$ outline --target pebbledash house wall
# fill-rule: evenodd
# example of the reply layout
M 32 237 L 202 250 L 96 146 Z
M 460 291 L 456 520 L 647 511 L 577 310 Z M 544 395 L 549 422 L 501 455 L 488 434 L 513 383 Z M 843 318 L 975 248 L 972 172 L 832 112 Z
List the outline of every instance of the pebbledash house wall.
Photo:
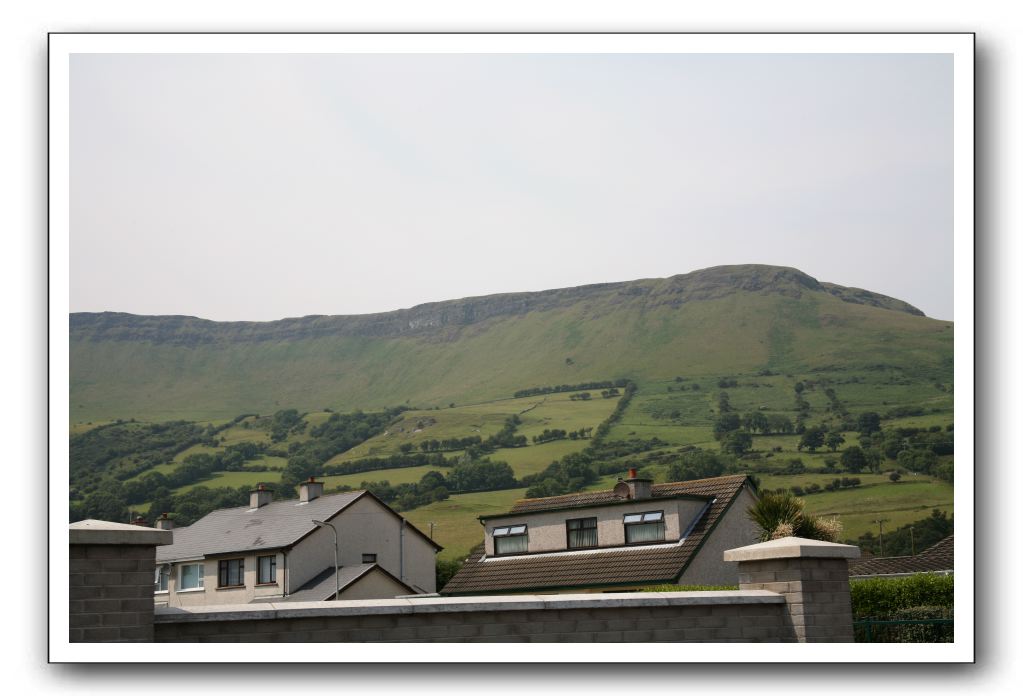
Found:
M 726 550 L 754 544 L 760 536 L 760 529 L 748 517 L 747 510 L 756 503 L 756 497 L 745 486 L 722 516 L 713 530 L 709 532 L 705 543 L 697 552 L 689 565 L 677 581 L 681 585 L 737 585 L 739 581 L 738 563 L 734 561 L 722 561 L 723 555 Z
M 488 556 L 494 556 L 493 531 L 495 527 L 527 525 L 528 552 L 564 551 L 567 547 L 567 520 L 597 517 L 597 531 L 598 547 L 625 545 L 623 516 L 627 514 L 660 511 L 664 512 L 665 541 L 677 541 L 692 522 L 706 508 L 706 501 L 692 498 L 648 498 L 630 503 L 621 503 L 610 506 L 585 507 L 544 512 L 540 511 L 527 514 L 488 518 L 485 524 L 485 550 Z
M 152 607 L 152 568 L 139 571 L 139 564 L 153 564 L 153 547 L 168 540 L 128 533 L 120 545 L 98 537 L 86 542 L 71 540 L 71 607 L 71 641 L 104 642 L 138 641 L 173 642 L 591 642 L 851 642 L 853 638 L 847 559 L 859 556 L 858 548 L 791 537 L 725 551 L 722 560 L 737 563 L 740 590 L 727 592 L 636 593 L 463 597 L 411 597 L 377 600 L 187 607 Z M 148 610 L 131 602 L 149 596 Z

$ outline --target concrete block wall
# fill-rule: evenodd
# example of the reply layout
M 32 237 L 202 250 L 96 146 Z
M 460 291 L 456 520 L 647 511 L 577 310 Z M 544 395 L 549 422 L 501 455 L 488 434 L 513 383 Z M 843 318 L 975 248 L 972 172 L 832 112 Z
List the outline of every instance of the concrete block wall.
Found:
M 155 546 L 171 542 L 171 531 L 89 520 L 70 526 L 70 642 L 427 642 L 836 642 L 853 640 L 847 560 L 860 554 L 856 547 L 790 538 L 725 551 L 723 560 L 737 563 L 741 590 L 727 592 L 629 593 L 463 597 L 412 597 L 403 599 L 154 608 Z
M 156 642 L 727 642 L 796 641 L 787 622 L 784 600 L 774 592 L 726 592 L 500 596 L 479 598 L 413 598 L 397 600 L 322 602 L 265 607 L 237 606 L 230 610 L 184 611 L 160 608 L 156 616 Z
M 859 551 L 856 547 L 789 537 L 725 552 L 725 560 L 738 560 L 740 590 L 765 590 L 777 593 L 785 599 L 788 624 L 799 642 L 854 642 L 854 637 L 848 567 L 848 559 L 859 557 Z
M 88 520 L 71 525 L 69 549 L 69 642 L 152 642 L 154 638 L 154 610 L 155 546 L 171 542 L 172 532 L 114 523 Z

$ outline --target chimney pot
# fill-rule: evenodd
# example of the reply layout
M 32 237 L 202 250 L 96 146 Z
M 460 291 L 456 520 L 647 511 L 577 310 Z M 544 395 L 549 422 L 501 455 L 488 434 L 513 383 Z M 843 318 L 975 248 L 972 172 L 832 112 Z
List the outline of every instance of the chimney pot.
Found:
M 652 480 L 650 479 L 638 478 L 636 468 L 629 468 L 629 478 L 624 481 L 624 484 L 628 486 L 630 499 L 639 500 L 650 498 L 652 494 L 651 488 Z
M 264 484 L 260 483 L 255 490 L 250 492 L 250 509 L 256 509 L 266 505 L 272 501 L 272 491 L 267 489 Z
M 165 512 L 156 520 L 155 525 L 156 529 L 168 530 L 172 530 L 174 527 L 174 521 L 168 517 L 167 513 Z
M 310 476 L 308 481 L 303 482 L 299 485 L 300 493 L 300 502 L 309 502 L 323 495 L 323 483 L 315 480 L 315 477 Z

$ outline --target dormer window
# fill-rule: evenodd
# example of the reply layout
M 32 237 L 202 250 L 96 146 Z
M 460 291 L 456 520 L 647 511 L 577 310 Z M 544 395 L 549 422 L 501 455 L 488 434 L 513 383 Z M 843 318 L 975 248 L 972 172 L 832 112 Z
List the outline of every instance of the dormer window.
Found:
M 628 514 L 624 516 L 625 534 L 626 544 L 663 541 L 665 537 L 664 516 L 662 511 Z
M 513 525 L 515 526 L 498 527 L 494 528 L 493 535 L 495 555 L 526 553 L 528 546 L 527 525 Z
M 569 549 L 593 548 L 597 546 L 597 517 L 591 517 L 589 518 L 573 519 L 567 520 L 566 524 L 567 530 L 567 545 Z

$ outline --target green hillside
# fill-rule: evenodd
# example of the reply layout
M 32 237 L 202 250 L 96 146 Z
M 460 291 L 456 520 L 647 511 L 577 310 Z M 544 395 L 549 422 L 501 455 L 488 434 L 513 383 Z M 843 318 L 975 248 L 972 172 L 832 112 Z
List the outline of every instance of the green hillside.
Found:
M 746 266 L 717 268 L 671 278 L 453 301 L 362 317 L 314 317 L 263 323 L 218 323 L 183 317 L 136 317 L 117 313 L 71 316 L 71 516 L 122 520 L 131 512 L 169 512 L 185 523 L 219 507 L 245 504 L 248 489 L 262 481 L 292 496 L 294 482 L 321 475 L 328 489 L 369 488 L 426 530 L 431 521 L 446 558 L 462 558 L 481 538 L 476 516 L 508 509 L 516 498 L 609 487 L 630 466 L 660 481 L 677 480 L 680 462 L 695 451 L 725 455 L 725 441 L 714 434 L 723 417 L 780 419 L 789 429 L 742 427 L 750 446 L 726 458 L 726 471 L 755 474 L 764 489 L 796 491 L 811 512 L 840 517 L 848 540 L 876 530 L 878 518 L 891 528 L 928 517 L 933 510 L 953 514 L 953 324 L 929 319 L 899 300 L 817 281 L 793 269 Z M 805 447 L 800 433 L 817 428 L 838 438 L 833 446 Z M 843 461 L 847 451 L 861 448 L 872 457 L 858 470 Z M 856 420 L 864 413 L 876 414 L 879 426 L 864 437 Z M 579 387 L 585 382 L 613 383 L 622 389 Z
M 926 318 L 906 303 L 869 292 L 822 283 L 792 268 L 730 265 L 667 278 L 457 300 L 375 315 L 300 318 L 271 322 L 214 322 L 186 317 L 144 317 L 113 313 L 71 315 L 71 424 L 82 424 L 122 418 L 208 420 L 229 418 L 241 412 L 271 413 L 287 406 L 305 411 L 375 409 L 402 404 L 423 408 L 503 399 L 523 387 L 626 377 L 638 381 L 737 373 L 875 369 L 899 369 L 919 381 L 951 381 L 952 323 Z

